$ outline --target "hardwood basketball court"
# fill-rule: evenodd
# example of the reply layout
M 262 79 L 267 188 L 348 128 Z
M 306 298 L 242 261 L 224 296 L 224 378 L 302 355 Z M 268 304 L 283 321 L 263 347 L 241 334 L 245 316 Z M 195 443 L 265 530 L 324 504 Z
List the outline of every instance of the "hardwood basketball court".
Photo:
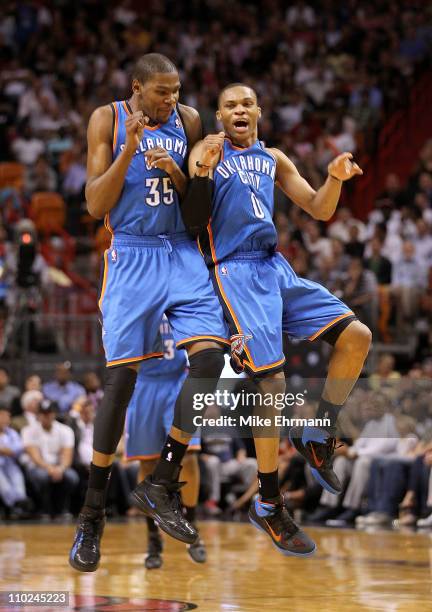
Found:
M 0 527 L 0 591 L 70 591 L 70 607 L 0 607 L 0 612 L 7 610 L 70 610 L 101 611 L 130 610 L 175 611 L 196 609 L 203 612 L 308 611 L 314 612 L 355 611 L 415 612 L 432 610 L 432 533 L 397 533 L 389 531 L 363 532 L 351 530 L 307 529 L 319 545 L 315 556 L 303 559 L 284 557 L 275 550 L 267 538 L 246 523 L 201 522 L 201 532 L 208 547 L 208 562 L 204 565 L 193 564 L 181 543 L 165 537 L 164 566 L 159 570 L 147 571 L 143 565 L 146 538 L 145 524 L 141 519 L 124 523 L 109 523 L 105 531 L 102 563 L 97 573 L 81 574 L 69 567 L 67 557 L 74 533 L 74 525 L 13 525 Z

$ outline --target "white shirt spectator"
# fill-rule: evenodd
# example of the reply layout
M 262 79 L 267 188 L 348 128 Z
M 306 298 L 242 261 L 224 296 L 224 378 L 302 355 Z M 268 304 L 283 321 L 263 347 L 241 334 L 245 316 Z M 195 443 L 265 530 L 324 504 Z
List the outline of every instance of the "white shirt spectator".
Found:
M 45 430 L 39 421 L 24 428 L 21 433 L 24 447 L 36 446 L 40 451 L 43 461 L 51 465 L 59 465 L 61 452 L 65 448 L 74 448 L 75 437 L 73 430 L 69 427 L 56 421 L 54 421 L 50 430 Z
M 348 456 L 370 456 L 374 457 L 382 454 L 385 455 L 391 453 L 396 452 L 399 440 L 399 434 L 396 427 L 395 416 L 389 413 L 385 413 L 380 419 L 372 419 L 368 421 L 361 432 L 360 436 L 348 450 Z

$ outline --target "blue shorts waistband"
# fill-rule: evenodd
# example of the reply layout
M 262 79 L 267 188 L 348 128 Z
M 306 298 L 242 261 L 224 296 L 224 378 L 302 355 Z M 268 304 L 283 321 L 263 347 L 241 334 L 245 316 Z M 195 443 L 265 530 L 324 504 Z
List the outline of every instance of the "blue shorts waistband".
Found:
M 119 246 L 165 247 L 169 244 L 179 244 L 188 242 L 189 243 L 194 241 L 187 232 L 180 232 L 175 234 L 144 235 L 142 236 L 127 234 L 115 233 L 113 240 L 113 246 Z

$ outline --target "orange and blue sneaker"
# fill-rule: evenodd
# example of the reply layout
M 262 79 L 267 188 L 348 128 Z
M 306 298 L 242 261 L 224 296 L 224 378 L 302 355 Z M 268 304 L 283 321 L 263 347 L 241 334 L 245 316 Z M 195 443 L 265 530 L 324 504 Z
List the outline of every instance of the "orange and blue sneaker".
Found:
M 310 466 L 312 475 L 326 490 L 334 494 L 339 494 L 342 490 L 342 486 L 336 474 L 333 469 L 333 459 L 336 442 L 335 435 L 330 431 L 321 428 L 309 426 L 299 426 L 290 428 L 289 437 L 290 441 L 296 449 L 306 460 Z
M 268 534 L 276 547 L 283 555 L 304 557 L 312 555 L 316 549 L 316 544 L 309 536 L 298 527 L 289 514 L 280 497 L 264 502 L 257 496 L 252 502 L 249 511 L 249 519 L 256 528 Z

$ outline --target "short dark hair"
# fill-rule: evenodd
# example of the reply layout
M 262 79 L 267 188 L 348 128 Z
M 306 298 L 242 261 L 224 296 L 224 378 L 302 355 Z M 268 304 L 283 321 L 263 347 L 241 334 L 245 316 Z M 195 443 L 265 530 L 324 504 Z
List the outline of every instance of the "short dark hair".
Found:
M 173 62 L 163 55 L 158 53 L 151 53 L 141 56 L 135 63 L 132 73 L 132 79 L 136 79 L 143 84 L 150 79 L 157 73 L 172 73 L 177 72 L 177 69 Z
M 219 108 L 221 98 L 224 93 L 228 90 L 235 87 L 246 87 L 250 89 L 253 93 L 254 95 L 257 100 L 257 96 L 256 92 L 253 87 L 252 87 L 246 83 L 238 82 L 234 82 L 225 86 L 220 92 L 218 96 L 218 106 Z

